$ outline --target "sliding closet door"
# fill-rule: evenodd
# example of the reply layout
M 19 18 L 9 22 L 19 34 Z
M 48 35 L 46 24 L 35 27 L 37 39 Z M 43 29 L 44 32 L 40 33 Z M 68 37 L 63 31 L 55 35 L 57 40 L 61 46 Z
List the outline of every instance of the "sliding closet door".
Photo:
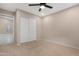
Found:
M 27 42 L 31 41 L 36 40 L 36 22 L 34 18 L 32 17 L 22 17 L 20 20 L 20 41 L 21 43 L 26 42 Z
M 35 16 L 34 18 L 33 16 L 29 18 L 29 24 L 30 22 L 29 27 L 29 34 L 30 32 L 29 37 L 31 41 L 33 40 L 36 40 L 36 21 Z
M 28 18 L 23 18 L 25 17 L 21 18 L 20 23 L 20 42 L 28 42 L 29 40 L 29 33 L 28 24 L 29 26 Z

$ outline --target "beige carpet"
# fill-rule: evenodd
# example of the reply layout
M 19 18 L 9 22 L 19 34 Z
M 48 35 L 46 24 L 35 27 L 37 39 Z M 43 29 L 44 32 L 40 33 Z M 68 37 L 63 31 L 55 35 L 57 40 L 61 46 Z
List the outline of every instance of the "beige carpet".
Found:
M 79 54 L 79 50 L 77 49 L 72 48 L 63 46 L 57 44 L 44 41 L 33 41 L 35 42 L 24 43 L 19 46 L 14 45 L 16 44 L 5 45 L 1 45 L 0 48 L 0 55 L 3 56 L 78 56 Z

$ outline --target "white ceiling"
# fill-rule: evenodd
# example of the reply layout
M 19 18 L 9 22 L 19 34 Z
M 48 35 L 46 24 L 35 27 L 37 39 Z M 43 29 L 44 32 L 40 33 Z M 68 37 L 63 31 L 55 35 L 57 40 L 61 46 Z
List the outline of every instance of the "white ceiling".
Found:
M 15 9 L 20 9 L 31 13 L 39 16 L 44 16 L 49 15 L 56 12 L 60 11 L 64 9 L 69 8 L 75 5 L 78 5 L 75 3 L 46 3 L 49 5 L 53 7 L 53 9 L 46 8 L 44 9 L 40 12 L 38 11 L 40 6 L 28 6 L 28 3 L 0 3 L 0 8 L 4 9 L 5 10 L 12 11 L 13 12 L 17 10 Z M 44 15 L 41 15 L 42 12 Z

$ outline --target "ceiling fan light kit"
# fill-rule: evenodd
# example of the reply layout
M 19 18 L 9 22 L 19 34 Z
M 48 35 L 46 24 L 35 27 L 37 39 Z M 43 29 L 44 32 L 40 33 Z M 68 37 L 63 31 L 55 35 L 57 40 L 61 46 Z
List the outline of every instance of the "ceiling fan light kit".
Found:
M 52 9 L 53 7 L 48 5 L 45 3 L 41 3 L 37 4 L 29 4 L 29 6 L 40 6 L 39 11 L 39 12 L 46 7 L 47 8 Z
M 40 6 L 41 9 L 45 9 L 45 6 L 41 5 L 43 6 Z

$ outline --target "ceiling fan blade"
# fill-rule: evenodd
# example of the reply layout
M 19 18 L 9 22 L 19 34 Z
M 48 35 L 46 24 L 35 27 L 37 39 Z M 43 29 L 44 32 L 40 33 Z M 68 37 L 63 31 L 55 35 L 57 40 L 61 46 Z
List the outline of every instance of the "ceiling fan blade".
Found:
M 50 6 L 48 6 L 50 5 L 45 5 L 45 7 L 50 8 L 54 8 Z
M 29 4 L 29 6 L 39 6 L 41 4 Z
M 41 10 L 41 8 L 39 8 L 39 13 Z

